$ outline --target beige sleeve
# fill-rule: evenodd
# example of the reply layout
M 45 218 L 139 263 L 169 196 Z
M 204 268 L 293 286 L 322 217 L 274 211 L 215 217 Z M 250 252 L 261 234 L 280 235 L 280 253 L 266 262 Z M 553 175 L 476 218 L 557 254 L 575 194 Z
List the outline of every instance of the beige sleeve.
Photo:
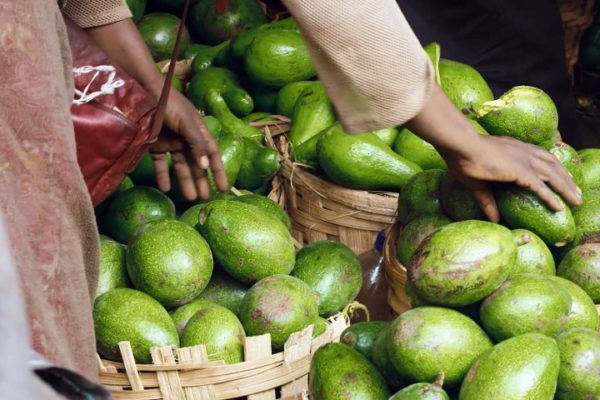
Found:
M 76 24 L 83 28 L 89 28 L 108 24 L 120 21 L 131 17 L 131 13 L 124 0 L 67 0 L 65 5 L 62 10 L 64 14 L 71 18 Z
M 433 69 L 417 38 L 394 0 L 282 0 L 298 23 L 306 39 L 318 74 L 333 102 L 343 125 L 348 132 L 361 132 L 403 124 L 418 114 L 429 97 L 434 80 Z

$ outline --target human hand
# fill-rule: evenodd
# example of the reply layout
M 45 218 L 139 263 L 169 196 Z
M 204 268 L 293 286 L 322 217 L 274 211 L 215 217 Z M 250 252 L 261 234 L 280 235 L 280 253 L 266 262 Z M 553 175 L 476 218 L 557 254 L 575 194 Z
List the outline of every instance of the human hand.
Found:
M 512 182 L 533 192 L 551 208 L 555 211 L 560 211 L 562 207 L 550 187 L 572 205 L 581 205 L 581 191 L 575 184 L 567 171 L 560 163 L 555 156 L 541 147 L 526 143 L 507 137 L 481 136 L 477 135 L 472 137 L 471 142 L 460 152 L 447 152 L 444 156 L 449 168 L 449 174 L 470 189 L 479 205 L 489 219 L 498 223 L 500 216 L 489 182 Z
M 228 190 L 228 183 L 217 144 L 205 124 L 202 117 L 191 103 L 180 93 L 172 89 L 169 95 L 165 117 L 165 127 L 159 136 L 156 142 L 151 145 L 149 149 L 156 173 L 157 184 L 160 190 L 166 192 L 171 189 L 171 185 L 166 155 L 167 151 L 171 153 L 175 172 L 184 198 L 191 201 L 197 198 L 208 199 L 210 195 L 210 187 L 206 170 L 210 168 L 217 190 L 222 192 Z

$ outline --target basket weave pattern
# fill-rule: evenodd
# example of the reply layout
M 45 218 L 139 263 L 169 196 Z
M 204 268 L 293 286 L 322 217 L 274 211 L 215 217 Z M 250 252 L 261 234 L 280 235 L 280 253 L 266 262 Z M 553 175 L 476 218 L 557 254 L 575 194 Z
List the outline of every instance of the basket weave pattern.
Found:
M 153 364 L 135 364 L 129 341 L 119 343 L 123 363 L 99 359 L 100 369 L 100 381 L 111 393 L 115 399 L 158 400 L 210 400 L 244 398 L 251 400 L 308 399 L 308 376 L 311 360 L 315 351 L 326 343 L 339 341 L 340 335 L 349 324 L 348 317 L 341 313 L 329 319 L 330 323 L 325 333 L 316 338 L 312 339 L 313 325 L 299 332 L 292 334 L 286 343 L 283 352 L 272 354 L 270 335 L 247 337 L 244 344 L 245 361 L 237 364 L 226 364 L 221 361 L 209 361 L 205 347 L 201 345 L 184 348 L 163 347 L 151 349 Z
M 573 77 L 573 69 L 579 58 L 579 51 L 581 38 L 584 32 L 593 22 L 594 17 L 593 12 L 595 0 L 560 0 L 559 3 L 564 32 L 565 52 L 566 62 L 569 76 Z
M 401 224 L 397 222 L 386 233 L 386 237 L 383 250 L 384 263 L 384 267 L 389 286 L 388 293 L 388 303 L 396 317 L 412 307 L 411 302 L 405 291 L 406 285 L 408 284 L 407 271 L 405 267 L 398 260 L 396 256 L 396 243 L 402 232 L 402 228 Z

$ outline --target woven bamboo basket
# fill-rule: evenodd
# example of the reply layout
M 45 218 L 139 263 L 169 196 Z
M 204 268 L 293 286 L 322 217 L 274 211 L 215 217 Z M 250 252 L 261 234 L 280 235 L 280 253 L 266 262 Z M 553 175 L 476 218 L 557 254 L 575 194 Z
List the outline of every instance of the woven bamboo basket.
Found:
M 358 254 L 372 249 L 379 231 L 392 225 L 396 219 L 398 197 L 397 193 L 359 191 L 338 186 L 311 173 L 304 165 L 292 162 L 286 137 L 282 133 L 267 132 L 267 141 L 279 150 L 282 160 L 280 172 L 274 180 L 269 197 L 284 206 L 292 221 L 292 235 L 300 242 L 306 244 L 325 239 L 335 240 L 346 245 Z
M 412 307 L 411 300 L 407 295 L 405 289 L 408 283 L 407 272 L 406 268 L 398 260 L 396 256 L 396 243 L 402 232 L 402 228 L 401 224 L 397 222 L 386 232 L 386 237 L 383 250 L 384 264 L 384 268 L 389 285 L 388 292 L 388 303 L 396 317 Z
M 574 67 L 578 60 L 579 56 L 579 51 L 581 38 L 584 32 L 593 22 L 594 17 L 593 13 L 595 0 L 560 0 L 559 2 L 564 32 L 565 52 L 566 62 L 569 75 L 573 80 L 573 75 Z
M 111 393 L 115 399 L 142 400 L 210 400 L 246 398 L 250 400 L 308 399 L 308 376 L 311 360 L 315 351 L 326 343 L 337 342 L 344 329 L 349 326 L 349 318 L 344 312 L 330 318 L 327 330 L 317 338 L 312 339 L 313 325 L 291 335 L 284 347 L 284 351 L 272 355 L 270 335 L 246 337 L 244 347 L 245 362 L 228 365 L 221 361 L 209 361 L 205 347 L 201 345 L 187 348 L 157 347 L 151 350 L 153 364 L 135 364 L 129 341 L 119 343 L 123 363 L 98 359 L 100 368 L 100 381 Z

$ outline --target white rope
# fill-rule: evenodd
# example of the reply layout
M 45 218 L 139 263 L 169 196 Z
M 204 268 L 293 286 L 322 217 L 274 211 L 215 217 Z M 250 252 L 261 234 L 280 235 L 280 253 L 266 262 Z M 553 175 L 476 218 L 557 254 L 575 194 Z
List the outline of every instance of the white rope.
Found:
M 110 65 L 103 65 L 99 66 L 86 66 L 75 68 L 73 70 L 74 75 L 80 75 L 95 72 L 92 78 L 82 92 L 75 87 L 75 93 L 79 98 L 76 97 L 72 102 L 77 105 L 85 104 L 98 97 L 99 96 L 109 94 L 113 94 L 115 89 L 122 86 L 126 83 L 120 79 L 115 80 L 116 72 L 115 68 Z M 99 91 L 88 93 L 89 88 L 102 71 L 109 73 L 106 82 L 101 86 Z

